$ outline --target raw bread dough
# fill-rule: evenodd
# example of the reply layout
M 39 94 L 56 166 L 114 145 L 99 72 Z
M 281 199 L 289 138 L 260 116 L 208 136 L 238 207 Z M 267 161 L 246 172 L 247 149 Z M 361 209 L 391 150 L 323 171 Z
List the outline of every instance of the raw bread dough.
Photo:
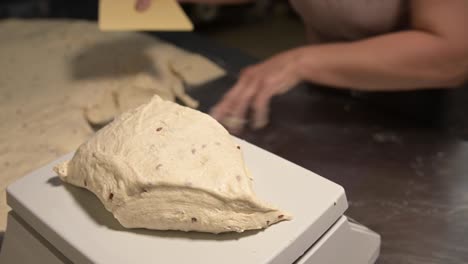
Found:
M 87 106 L 84 110 L 84 114 L 88 122 L 94 125 L 100 125 L 105 124 L 111 122 L 115 115 L 119 110 L 113 90 L 106 90 L 104 95 L 100 96 L 97 101 Z
M 197 54 L 192 54 L 188 55 L 184 54 L 184 56 L 176 56 L 171 59 L 169 63 L 171 70 L 176 74 L 182 78 L 187 85 L 193 86 L 197 86 L 209 81 L 217 79 L 225 75 L 225 71 L 216 64 L 204 57 Z
M 94 125 L 101 125 L 109 123 L 117 115 L 143 104 L 147 103 L 153 95 L 158 94 L 162 99 L 173 101 L 177 98 L 184 104 L 192 108 L 197 108 L 199 103 L 188 95 L 186 94 L 183 82 L 178 77 L 170 78 L 163 86 L 151 80 L 152 77 L 147 74 L 139 74 L 137 77 L 135 82 L 120 84 L 119 87 L 112 90 L 106 91 L 106 93 L 99 97 L 99 99 L 85 108 L 85 115 L 88 121 Z
M 103 95 L 101 95 L 97 101 L 85 108 L 85 113 L 86 119 L 91 123 L 95 125 L 101 125 L 109 123 L 116 115 L 137 107 L 148 102 L 153 95 L 158 94 L 167 100 L 175 101 L 175 96 L 171 91 L 166 89 L 163 87 L 154 86 L 154 84 L 145 86 L 140 82 L 138 82 L 139 85 L 129 84 L 117 88 L 113 90 L 110 89 L 105 91 Z
M 148 102 L 154 93 L 169 100 L 175 100 L 176 96 L 183 97 L 185 93 L 178 87 L 173 91 L 169 84 L 182 80 L 171 72 L 168 66 L 170 59 L 175 56 L 179 57 L 190 53 L 146 34 L 117 32 L 105 33 L 99 31 L 95 23 L 69 20 L 19 20 L 13 19 L 0 21 L 0 70 L 0 171 L 0 230 L 5 230 L 7 209 L 4 190 L 10 183 L 29 172 L 75 149 L 93 134 L 84 114 L 93 122 L 107 122 L 124 110 L 117 108 L 114 102 L 115 94 L 120 94 L 120 103 L 127 109 L 143 102 L 146 97 Z M 102 106 L 101 100 L 105 102 L 103 108 L 93 109 L 91 114 L 88 106 Z M 127 91 L 132 88 L 139 91 Z
M 79 147 L 73 159 L 57 166 L 55 170 L 64 181 L 89 190 L 96 194 L 107 210 L 111 211 L 124 227 L 166 230 L 198 231 L 216 233 L 233 231 L 240 232 L 246 230 L 263 228 L 280 221 L 290 219 L 287 214 L 258 200 L 253 192 L 251 178 L 244 164 L 242 152 L 230 135 L 217 121 L 203 113 L 159 98 L 155 96 L 150 103 L 125 113 L 95 134 L 96 135 Z

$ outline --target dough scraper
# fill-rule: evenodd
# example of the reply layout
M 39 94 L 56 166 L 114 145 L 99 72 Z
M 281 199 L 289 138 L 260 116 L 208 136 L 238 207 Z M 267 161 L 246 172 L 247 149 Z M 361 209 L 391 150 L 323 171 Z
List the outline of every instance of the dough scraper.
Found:
M 193 24 L 183 10 L 176 0 L 151 0 L 150 7 L 143 11 L 137 11 L 136 6 L 136 0 L 100 0 L 99 5 L 99 28 L 104 31 L 193 31 Z

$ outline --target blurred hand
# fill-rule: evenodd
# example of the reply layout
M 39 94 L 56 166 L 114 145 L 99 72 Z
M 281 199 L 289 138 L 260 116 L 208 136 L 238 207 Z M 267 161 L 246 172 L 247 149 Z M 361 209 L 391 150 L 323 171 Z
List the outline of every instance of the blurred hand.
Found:
M 298 84 L 301 80 L 296 62 L 302 52 L 298 49 L 286 52 L 275 56 L 261 63 L 248 67 L 241 72 L 239 79 L 235 85 L 226 93 L 220 102 L 211 109 L 210 114 L 216 119 L 223 124 L 233 133 L 240 133 L 247 121 L 247 116 L 250 109 L 251 111 L 251 119 L 250 124 L 253 129 L 258 129 L 267 125 L 269 118 L 269 108 L 272 97 L 286 92 Z
M 151 0 L 136 0 L 135 7 L 136 10 L 140 12 L 142 12 L 148 9 L 149 8 L 151 4 Z

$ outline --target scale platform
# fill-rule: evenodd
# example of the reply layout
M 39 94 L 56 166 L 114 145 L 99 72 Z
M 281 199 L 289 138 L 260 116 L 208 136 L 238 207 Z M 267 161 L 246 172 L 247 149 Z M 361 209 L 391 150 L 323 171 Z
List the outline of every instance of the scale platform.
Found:
M 241 263 L 246 264 L 279 263 L 308 263 L 346 263 L 350 264 L 375 263 L 380 249 L 380 236 L 363 226 L 350 222 L 344 214 L 348 206 L 344 188 L 314 173 L 242 140 L 236 139 L 242 147 L 245 160 L 254 178 L 254 189 L 259 198 L 277 206 L 293 215 L 293 220 L 279 223 L 261 231 L 250 231 L 243 233 L 225 233 L 219 235 L 193 232 L 159 231 L 140 229 L 124 229 L 92 193 L 86 190 L 62 183 L 52 169 L 57 163 L 71 158 L 73 154 L 67 155 L 33 172 L 17 181 L 7 188 L 7 201 L 12 210 L 9 214 L 7 228 L 0 257 L 0 263 L 201 263 L 205 264 L 218 263 Z

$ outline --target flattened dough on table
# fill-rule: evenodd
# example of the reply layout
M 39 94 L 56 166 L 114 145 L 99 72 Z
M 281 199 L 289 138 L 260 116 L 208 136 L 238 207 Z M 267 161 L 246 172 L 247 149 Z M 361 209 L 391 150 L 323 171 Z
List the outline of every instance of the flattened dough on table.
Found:
M 198 231 L 216 233 L 235 231 L 240 232 L 247 230 L 265 228 L 277 222 L 290 219 L 289 215 L 257 199 L 252 188 L 252 180 L 243 160 L 242 150 L 235 143 L 232 137 L 219 123 L 209 116 L 196 110 L 163 100 L 156 96 L 149 103 L 123 114 L 111 123 L 99 131 L 90 139 L 79 147 L 72 160 L 58 165 L 55 169 L 63 181 L 87 189 L 95 194 L 105 206 L 124 227 L 166 230 Z
M 185 93 L 184 84 L 179 78 L 168 78 L 165 84 L 159 83 L 157 81 L 151 80 L 153 77 L 146 74 L 138 74 L 135 81 L 126 83 L 124 82 L 118 85 L 118 88 L 110 89 L 100 96 L 93 102 L 85 108 L 85 115 L 88 121 L 94 125 L 104 125 L 111 121 L 117 115 L 143 104 L 148 103 L 152 96 L 157 95 L 166 100 L 175 101 L 176 97 L 185 105 L 192 108 L 197 108 L 199 104 L 197 100 L 194 99 Z
M 0 197 L 0 228 L 5 228 L 6 224 L 6 216 L 9 209 L 7 205 L 4 192 L 6 187 L 17 179 L 38 168 L 71 151 L 93 134 L 93 132 L 83 117 L 81 109 L 76 107 L 67 107 L 60 103 L 53 104 L 46 108 L 22 108 L 20 103 L 17 109 L 4 109 L 8 112 L 2 112 L 1 120 L 7 120 L 0 127 L 0 189 L 2 193 Z
M 198 54 L 191 54 L 189 55 L 179 56 L 175 56 L 170 60 L 169 65 L 172 71 L 179 76 L 180 76 L 183 81 L 190 86 L 198 86 L 202 84 L 219 78 L 225 75 L 226 73 L 223 69 L 213 62 L 206 58 Z

